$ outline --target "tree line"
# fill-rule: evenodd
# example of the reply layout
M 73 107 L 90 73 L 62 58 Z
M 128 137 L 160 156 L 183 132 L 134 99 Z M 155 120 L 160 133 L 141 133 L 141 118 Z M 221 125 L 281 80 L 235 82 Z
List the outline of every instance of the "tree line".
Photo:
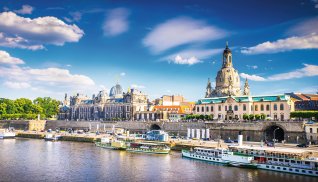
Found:
M 54 117 L 58 114 L 59 110 L 60 101 L 53 99 L 49 97 L 38 97 L 32 101 L 32 100 L 25 98 L 19 98 L 15 100 L 8 99 L 2 98 L 0 100 L 0 119 L 8 119 L 12 120 L 21 119 L 35 119 L 39 116 L 37 115 L 40 114 L 41 119 L 46 119 Z

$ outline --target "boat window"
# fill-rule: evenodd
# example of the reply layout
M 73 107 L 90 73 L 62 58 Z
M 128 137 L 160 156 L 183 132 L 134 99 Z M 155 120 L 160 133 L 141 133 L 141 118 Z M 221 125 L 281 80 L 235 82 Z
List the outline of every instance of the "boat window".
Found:
M 301 161 L 297 161 L 297 164 L 301 164 Z
M 297 172 L 299 172 L 299 170 L 297 169 L 294 170 Z
M 291 168 L 289 168 L 289 171 L 293 171 L 293 169 Z
M 291 162 L 289 160 L 285 160 L 285 162 Z
M 305 160 L 305 164 L 308 165 L 311 163 L 307 161 L 306 162 Z
M 278 161 L 275 157 L 274 160 L 274 161 Z
M 281 162 L 285 161 L 283 159 L 279 159 L 280 163 Z
M 304 173 L 307 171 L 303 170 L 301 171 Z
M 277 167 L 277 169 L 280 169 L 280 167 Z
M 276 167 L 272 166 L 273 169 L 276 169 L 274 168 Z
M 315 173 L 318 175 L 318 172 Z
M 295 163 L 295 161 L 293 160 L 291 160 L 291 163 Z
M 269 168 L 269 166 L 266 166 L 266 168 Z
M 286 168 L 283 168 L 283 170 L 286 170 Z
M 308 171 L 308 173 L 312 174 L 312 171 Z

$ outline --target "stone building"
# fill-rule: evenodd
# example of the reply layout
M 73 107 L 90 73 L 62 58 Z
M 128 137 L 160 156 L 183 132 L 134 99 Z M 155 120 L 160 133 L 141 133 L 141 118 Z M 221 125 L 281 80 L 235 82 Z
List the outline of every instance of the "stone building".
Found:
M 215 81 L 216 85 L 214 90 L 209 79 L 207 84 L 205 98 L 197 101 L 195 108 L 195 113 L 198 114 L 209 115 L 213 114 L 214 118 L 224 120 L 243 119 L 243 114 L 264 114 L 267 118 L 275 120 L 285 120 L 290 119 L 290 112 L 294 110 L 294 104 L 289 95 L 284 94 L 276 95 L 250 96 L 250 87 L 246 78 L 242 93 L 241 89 L 240 80 L 238 71 L 233 68 L 232 53 L 227 44 L 225 49 L 223 52 L 223 63 L 221 69 L 217 73 Z
M 148 100 L 147 95 L 136 89 L 130 89 L 125 93 L 122 89 L 121 85 L 117 84 L 110 89 L 109 95 L 106 90 L 103 90 L 98 93 L 97 96 L 93 95 L 92 98 L 78 94 L 70 97 L 69 101 L 66 101 L 67 97 L 65 97 L 65 101 L 62 103 L 69 103 L 69 105 L 64 105 L 60 108 L 59 119 L 64 120 L 102 120 L 106 121 L 117 120 L 129 120 L 133 119 L 134 113 L 147 110 Z
M 305 129 L 306 137 L 307 141 L 311 143 L 312 144 L 318 144 L 318 123 L 306 123 L 305 125 Z
M 295 100 L 295 110 L 297 111 L 308 110 L 317 111 L 318 109 L 318 94 L 313 94 L 295 93 L 286 93 L 289 95 Z

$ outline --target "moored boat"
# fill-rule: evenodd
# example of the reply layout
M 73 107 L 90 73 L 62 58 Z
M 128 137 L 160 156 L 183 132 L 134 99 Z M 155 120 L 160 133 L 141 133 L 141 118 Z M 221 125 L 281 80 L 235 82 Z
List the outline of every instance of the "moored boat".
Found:
M 129 143 L 129 145 L 127 147 L 127 151 L 132 152 L 146 153 L 161 154 L 168 154 L 170 151 L 170 147 L 164 144 L 152 143 Z
M 3 130 L 5 131 L 0 131 L 0 139 L 16 138 L 14 137 L 16 136 L 15 132 L 14 132 L 10 130 Z
M 125 142 L 120 140 L 113 140 L 115 141 L 108 139 L 110 138 L 101 138 L 101 142 L 95 142 L 95 145 L 102 148 L 117 150 L 126 150 L 127 147 Z
M 48 133 L 49 134 L 46 134 L 44 138 L 46 142 L 47 141 L 56 141 L 60 140 L 62 136 L 60 135 Z
M 226 149 L 216 148 L 201 148 L 197 147 L 193 149 L 195 150 L 182 150 L 182 156 L 185 157 L 200 160 L 223 164 L 236 167 L 253 168 L 257 168 L 257 163 L 256 165 L 253 161 L 253 156 L 247 155 L 238 154 L 230 151 Z

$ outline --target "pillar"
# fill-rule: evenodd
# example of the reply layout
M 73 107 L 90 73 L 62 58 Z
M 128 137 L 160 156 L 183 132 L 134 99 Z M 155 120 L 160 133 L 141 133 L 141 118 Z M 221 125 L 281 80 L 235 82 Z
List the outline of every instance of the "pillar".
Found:
M 196 133 L 196 138 L 200 139 L 200 129 L 195 129 L 197 130 Z

